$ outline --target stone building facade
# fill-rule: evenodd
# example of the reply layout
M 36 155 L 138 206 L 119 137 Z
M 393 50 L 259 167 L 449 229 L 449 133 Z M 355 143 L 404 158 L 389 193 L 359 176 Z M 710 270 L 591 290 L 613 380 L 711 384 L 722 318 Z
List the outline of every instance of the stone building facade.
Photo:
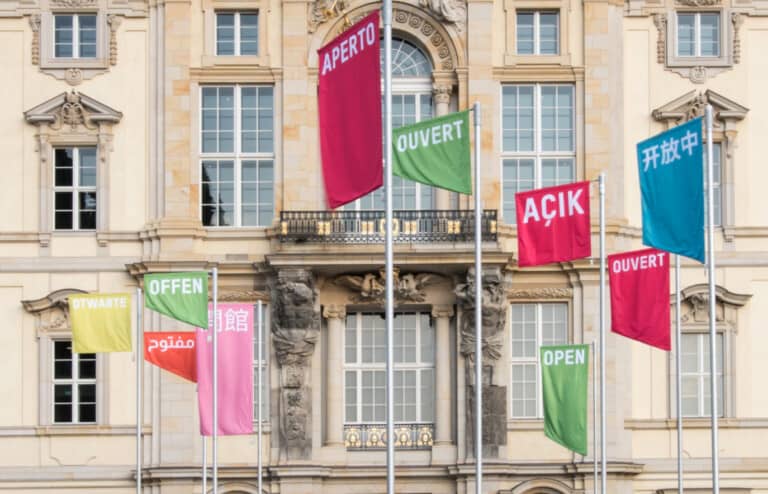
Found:
M 72 355 L 66 297 L 85 292 L 135 292 L 145 273 L 219 269 L 219 300 L 265 304 L 266 356 L 253 362 L 263 373 L 265 493 L 385 493 L 383 196 L 381 190 L 336 211 L 327 211 L 322 187 L 317 120 L 317 49 L 382 4 L 363 0 L 4 0 L 0 1 L 0 63 L 3 68 L 4 109 L 0 114 L 0 143 L 6 151 L 0 225 L 0 370 L 0 491 L 134 493 L 135 354 Z M 482 104 L 483 307 L 484 491 L 493 494 L 592 493 L 592 450 L 586 458 L 568 451 L 544 437 L 536 349 L 541 344 L 594 342 L 598 337 L 598 259 L 594 258 L 527 269 L 518 268 L 514 192 L 606 175 L 608 253 L 641 248 L 641 221 L 635 143 L 700 114 L 707 103 L 715 109 L 717 300 L 721 481 L 722 493 L 768 493 L 768 403 L 758 377 L 767 371 L 768 270 L 767 172 L 760 164 L 761 133 L 768 125 L 768 2 L 761 0 L 396 0 L 393 14 L 394 125 L 401 125 Z M 396 486 L 399 494 L 465 494 L 474 491 L 473 425 L 474 270 L 472 198 L 395 179 Z M 608 333 L 606 350 L 608 493 L 676 493 L 675 351 L 664 353 Z M 145 493 L 201 493 L 202 450 L 194 385 L 145 363 L 142 419 Z M 684 456 L 688 491 L 710 493 L 707 370 L 708 294 L 704 267 L 685 259 L 682 279 Z M 220 493 L 256 493 L 256 435 L 223 437 L 219 439 Z M 143 316 L 145 331 L 192 329 L 148 311 Z M 593 214 L 593 253 L 597 254 L 597 216 Z M 597 212 L 597 188 L 592 185 L 592 209 Z

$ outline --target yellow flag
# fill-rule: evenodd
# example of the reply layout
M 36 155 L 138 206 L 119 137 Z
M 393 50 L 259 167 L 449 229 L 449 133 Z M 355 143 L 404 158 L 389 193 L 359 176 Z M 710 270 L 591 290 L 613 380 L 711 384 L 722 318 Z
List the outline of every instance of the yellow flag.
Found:
M 121 293 L 117 294 L 95 294 L 69 295 L 69 314 L 73 338 L 72 353 L 123 352 L 132 351 L 131 334 L 131 298 L 129 294 Z

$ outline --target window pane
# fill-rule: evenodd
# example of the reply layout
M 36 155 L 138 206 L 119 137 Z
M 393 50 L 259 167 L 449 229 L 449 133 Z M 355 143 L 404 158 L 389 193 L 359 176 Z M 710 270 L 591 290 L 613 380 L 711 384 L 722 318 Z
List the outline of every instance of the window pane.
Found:
M 258 51 L 258 15 L 255 13 L 245 14 L 247 13 L 240 13 L 240 55 L 257 55 Z
M 539 53 L 543 55 L 554 55 L 558 53 L 558 14 L 550 12 L 548 13 L 539 13 L 539 28 L 540 32 L 539 49 Z
M 72 408 L 71 404 L 55 404 L 54 407 L 54 423 L 72 423 Z
M 73 215 L 71 211 L 56 211 L 54 221 L 54 228 L 62 230 L 71 230 L 73 227 Z
M 720 35 L 719 18 L 719 14 L 715 13 L 701 13 L 700 16 L 701 56 L 706 56 L 715 57 L 719 56 Z
M 345 422 L 358 422 L 357 413 L 357 373 L 354 371 L 347 371 L 345 374 Z
M 517 12 L 517 53 L 523 55 L 534 54 L 534 12 Z
M 97 34 L 96 27 L 96 15 L 78 15 L 79 33 L 79 57 L 84 58 L 96 58 L 96 38 Z
M 54 56 L 68 58 L 73 57 L 73 28 L 74 16 L 70 15 L 56 15 L 54 18 Z
M 695 56 L 695 14 L 678 13 L 677 18 L 677 51 L 678 56 Z
M 96 379 L 96 364 L 95 357 L 90 359 L 86 358 L 87 355 L 93 356 L 93 354 L 81 354 L 78 362 L 79 370 L 79 377 L 82 379 Z
M 217 50 L 217 55 L 235 55 L 235 15 L 232 13 L 219 13 L 217 16 L 216 40 Z
M 55 168 L 55 186 L 73 186 L 73 168 L 74 164 L 73 160 L 74 152 L 73 148 L 60 148 L 54 150 Z

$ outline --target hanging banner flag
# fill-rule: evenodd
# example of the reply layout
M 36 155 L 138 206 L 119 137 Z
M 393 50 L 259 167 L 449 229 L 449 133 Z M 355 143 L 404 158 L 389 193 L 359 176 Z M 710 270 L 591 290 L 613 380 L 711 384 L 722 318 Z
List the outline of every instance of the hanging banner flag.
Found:
M 591 252 L 589 181 L 575 183 L 517 193 L 515 197 L 518 238 L 518 266 L 532 266 L 589 257 Z
M 667 351 L 671 351 L 670 330 L 670 274 L 669 253 L 654 249 L 645 249 L 637 251 L 611 255 L 607 257 L 609 276 L 611 307 L 611 328 L 613 332 Z
M 199 327 L 207 327 L 208 323 L 208 272 L 181 272 L 179 273 L 168 273 L 146 274 L 144 280 L 145 303 L 146 307 L 177 320 Z
M 585 456 L 587 455 L 587 400 L 589 367 L 588 363 L 589 349 L 588 345 L 567 345 L 563 346 L 540 346 L 544 416 L 544 430 L 547 437 L 573 451 Z
M 218 303 L 218 340 L 218 435 L 251 434 L 253 430 L 253 328 L 254 317 L 253 304 L 228 304 Z M 214 317 L 210 317 L 211 323 L 208 330 L 198 329 L 196 333 L 198 393 L 201 435 L 212 436 L 213 369 L 212 333 Z
M 195 345 L 196 341 L 196 333 L 191 331 L 185 332 L 158 332 L 144 333 L 144 358 L 149 362 L 192 382 L 197 382 L 196 355 Z
M 380 187 L 383 179 L 381 89 L 379 26 L 379 12 L 377 10 L 352 26 L 325 46 L 318 50 L 319 59 L 318 102 L 321 155 L 327 202 L 330 208 L 335 208 L 352 201 Z
M 68 296 L 69 312 L 73 343 L 72 348 L 72 353 L 128 352 L 132 351 L 131 330 L 131 296 L 127 294 L 77 294 Z
M 637 154 L 642 203 L 643 244 L 705 262 L 705 250 L 702 131 L 702 118 L 697 118 L 637 144 Z
M 393 164 L 393 174 L 418 182 L 465 194 L 472 194 L 471 163 L 469 129 L 469 110 L 417 123 L 393 130 L 392 148 Z

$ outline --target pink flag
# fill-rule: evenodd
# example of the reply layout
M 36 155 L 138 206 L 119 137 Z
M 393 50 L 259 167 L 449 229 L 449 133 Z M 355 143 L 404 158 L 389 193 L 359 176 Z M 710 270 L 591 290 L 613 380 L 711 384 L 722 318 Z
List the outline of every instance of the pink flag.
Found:
M 383 174 L 382 159 L 382 133 L 379 31 L 379 11 L 375 10 L 318 51 L 319 59 L 318 102 L 321 154 L 327 201 L 330 208 L 339 207 L 381 187 Z
M 669 253 L 653 248 L 608 256 L 611 309 L 611 323 L 613 332 L 667 351 L 671 350 L 670 337 L 670 296 Z
M 230 304 L 218 303 L 219 330 L 217 342 L 218 350 L 218 435 L 249 434 L 253 432 L 253 305 L 245 304 Z M 201 435 L 212 436 L 213 370 L 212 332 L 213 320 L 211 316 L 213 306 L 209 303 L 209 331 L 198 329 L 196 335 L 197 357 L 198 397 Z
M 589 257 L 591 252 L 589 181 L 575 183 L 517 193 L 515 197 L 518 235 L 518 266 L 531 266 Z

